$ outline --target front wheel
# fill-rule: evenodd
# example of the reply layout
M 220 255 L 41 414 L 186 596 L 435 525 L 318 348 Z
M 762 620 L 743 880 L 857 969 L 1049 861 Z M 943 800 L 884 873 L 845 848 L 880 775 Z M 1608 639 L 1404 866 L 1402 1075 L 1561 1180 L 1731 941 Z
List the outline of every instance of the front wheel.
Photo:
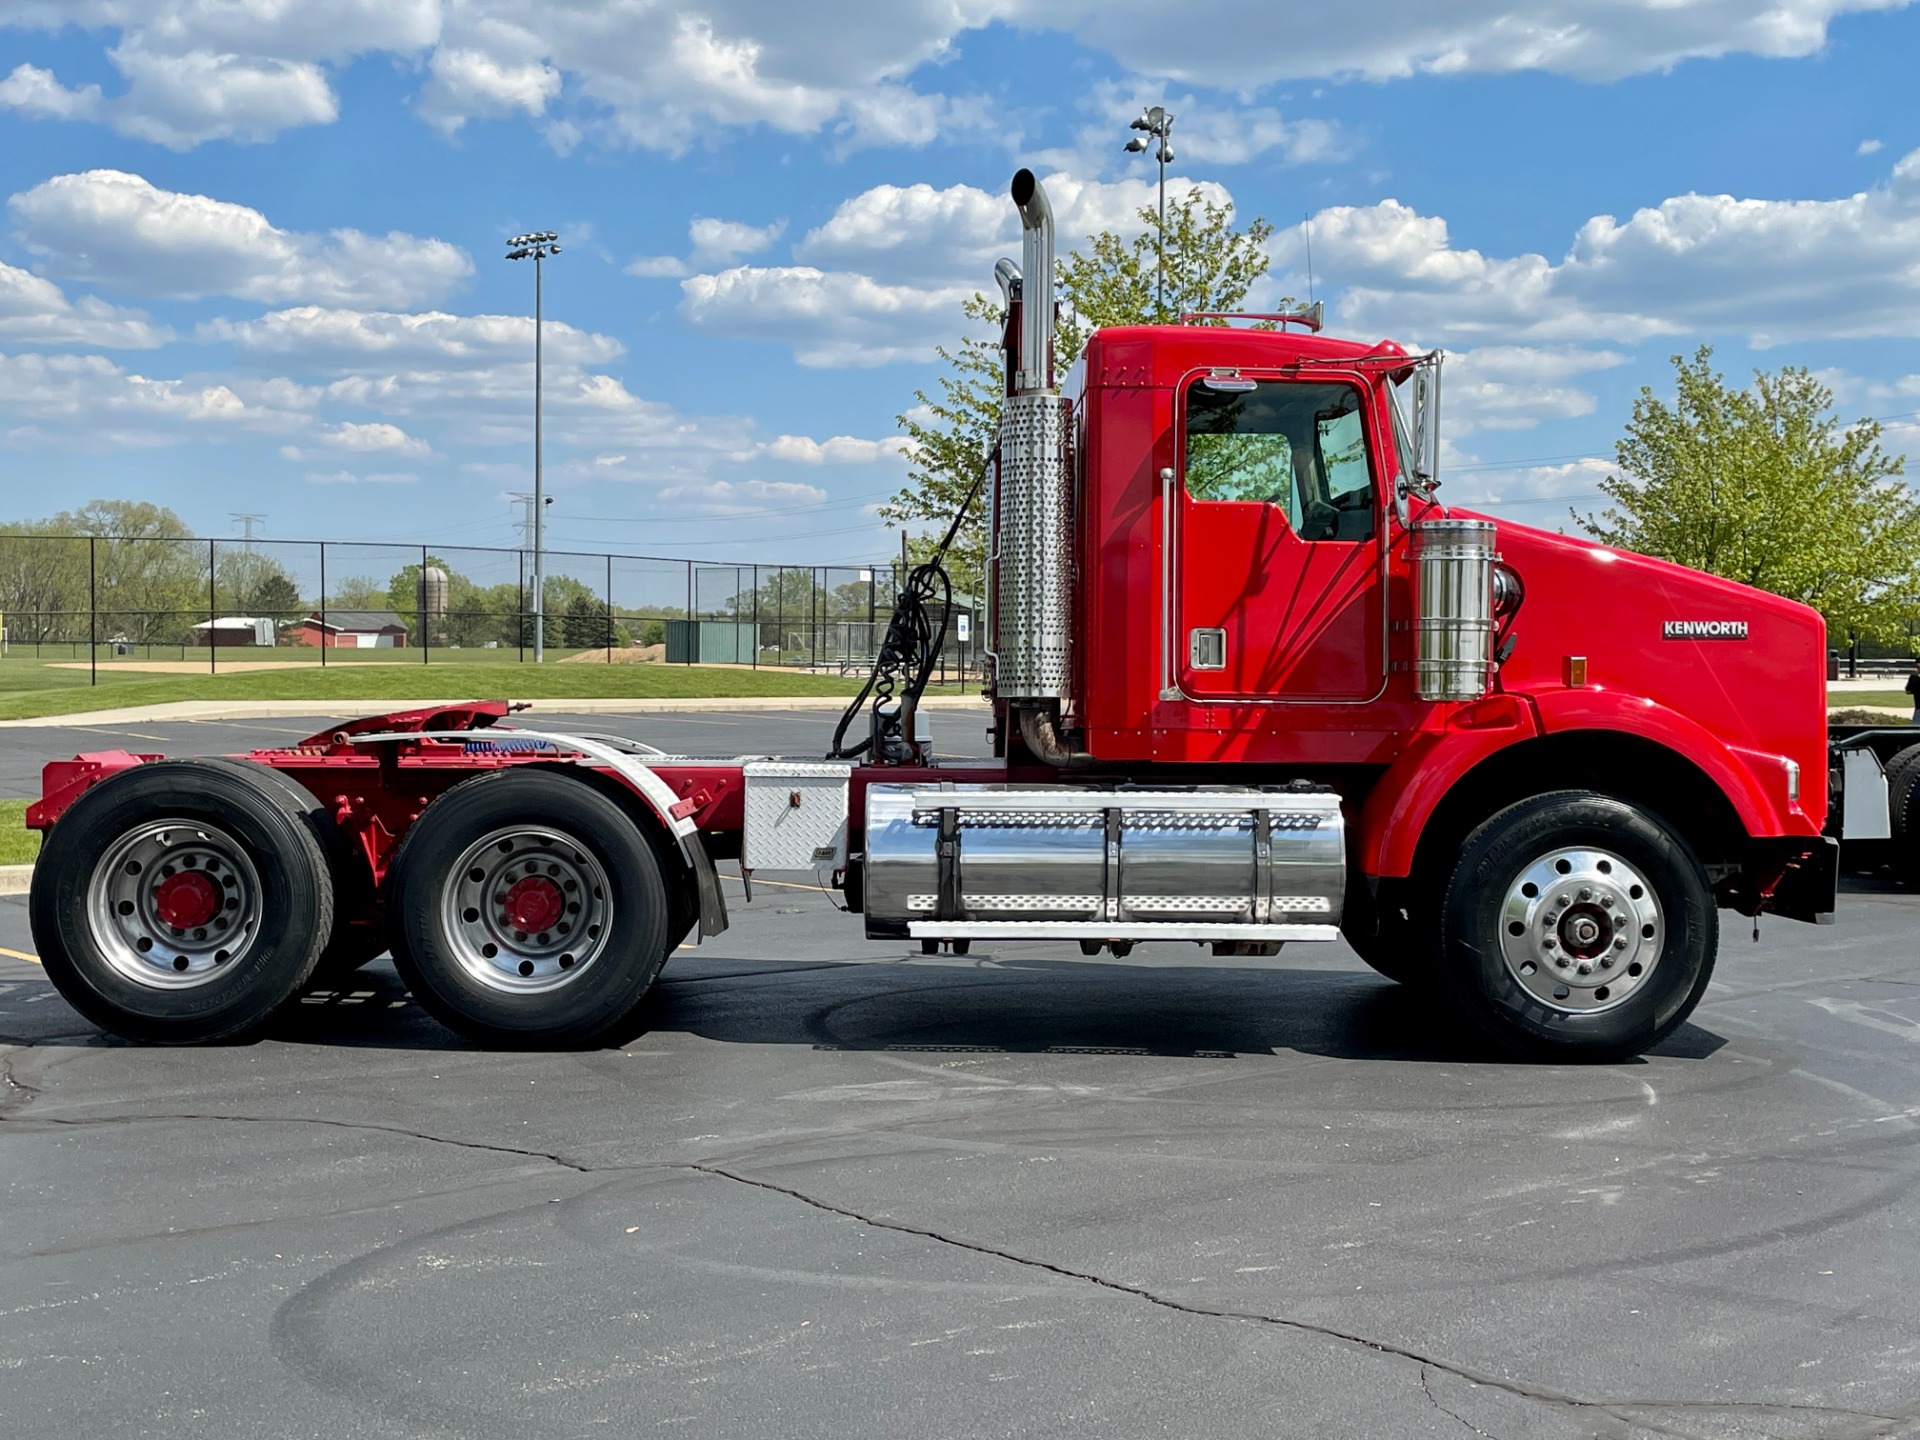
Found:
M 1658 818 L 1627 802 L 1579 790 L 1531 797 L 1494 815 L 1469 836 L 1444 897 L 1440 978 L 1453 1003 L 1479 1030 L 1505 1049 L 1541 1059 L 1612 1060 L 1633 1056 L 1656 1044 L 1687 1018 L 1707 988 L 1717 950 L 1719 921 L 1707 875 L 1686 841 Z

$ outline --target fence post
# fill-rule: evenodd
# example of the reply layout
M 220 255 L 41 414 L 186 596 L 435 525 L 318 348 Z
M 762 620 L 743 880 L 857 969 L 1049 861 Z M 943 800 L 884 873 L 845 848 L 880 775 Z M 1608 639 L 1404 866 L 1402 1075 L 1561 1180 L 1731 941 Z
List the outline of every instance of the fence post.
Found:
M 518 551 L 518 572 L 516 611 L 516 632 L 519 664 L 525 662 L 526 625 L 525 566 L 525 550 Z
M 325 557 L 326 553 L 326 542 L 320 540 L 318 544 L 319 556 L 319 604 L 318 613 L 319 623 L 317 639 L 320 651 L 320 662 L 323 669 L 327 664 L 327 647 L 326 605 L 327 593 Z
M 751 650 L 751 668 L 757 669 L 757 657 L 760 646 L 759 627 L 760 620 L 759 613 L 760 590 L 757 563 L 752 566 L 753 578 L 753 616 Z
M 607 663 L 611 664 L 614 633 L 613 598 L 612 589 L 612 554 L 605 555 L 606 565 L 606 618 L 605 637 L 607 656 Z
M 90 645 L 90 685 L 97 685 L 97 585 L 96 536 L 89 535 L 89 623 Z
M 693 615 L 694 596 L 693 563 L 690 559 L 686 564 L 686 602 L 685 619 L 690 624 L 697 624 Z M 683 649 L 684 663 L 689 666 L 692 664 L 693 635 L 697 634 L 697 630 L 688 633 Z
M 210 674 L 217 674 L 217 630 L 215 624 L 217 613 L 215 541 L 210 538 L 208 542 L 209 560 L 209 614 L 208 639 Z

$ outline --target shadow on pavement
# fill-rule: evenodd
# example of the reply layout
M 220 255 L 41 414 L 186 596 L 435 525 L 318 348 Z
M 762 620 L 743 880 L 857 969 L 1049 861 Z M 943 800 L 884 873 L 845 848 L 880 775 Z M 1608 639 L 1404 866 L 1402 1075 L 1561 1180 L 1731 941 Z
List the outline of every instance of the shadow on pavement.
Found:
M 819 1050 L 937 1053 L 1128 1054 L 1216 1060 L 1281 1051 L 1357 1060 L 1518 1064 L 1467 1034 L 1430 998 L 1363 972 L 1270 967 L 1156 966 L 977 957 L 970 964 L 716 962 L 705 972 L 690 966 L 667 971 L 641 1006 L 642 1034 L 684 1034 L 724 1044 L 798 1046 Z M 469 1050 L 411 1001 L 396 975 L 384 965 L 355 977 L 353 986 L 306 995 L 268 1034 L 286 1043 L 402 1049 Z M 1668 1059 L 1707 1059 L 1726 1043 L 1722 1037 L 1689 1023 L 1650 1053 Z

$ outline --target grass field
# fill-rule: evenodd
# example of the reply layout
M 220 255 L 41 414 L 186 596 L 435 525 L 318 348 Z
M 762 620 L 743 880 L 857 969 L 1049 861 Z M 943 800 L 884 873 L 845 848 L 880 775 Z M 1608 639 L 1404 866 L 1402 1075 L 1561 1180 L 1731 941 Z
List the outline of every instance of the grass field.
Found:
M 773 696 L 827 696 L 852 694 L 860 681 L 784 670 L 655 665 L 516 665 L 476 655 L 512 657 L 513 652 L 449 651 L 450 662 L 353 661 L 295 668 L 186 675 L 157 675 L 118 669 L 103 661 L 98 685 L 89 685 L 87 672 L 16 656 L 0 662 L 0 719 L 29 718 L 119 707 L 197 700 L 313 700 L 318 710 L 382 700 L 500 698 L 548 700 L 603 698 L 727 698 Z
M 34 861 L 39 850 L 40 837 L 37 832 L 26 830 L 23 825 L 24 811 L 29 801 L 24 799 L 0 800 L 0 865 L 22 864 Z
M 1912 709 L 1913 697 L 1896 690 L 1887 691 L 1851 692 L 1829 691 L 1829 708 L 1876 707 L 1889 707 L 1906 711 Z

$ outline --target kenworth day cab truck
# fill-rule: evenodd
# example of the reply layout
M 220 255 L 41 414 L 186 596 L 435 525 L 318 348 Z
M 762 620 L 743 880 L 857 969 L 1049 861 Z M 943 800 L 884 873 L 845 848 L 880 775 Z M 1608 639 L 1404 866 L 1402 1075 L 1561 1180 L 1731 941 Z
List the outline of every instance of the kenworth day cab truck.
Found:
M 1620 1058 L 1656 1043 L 1687 1017 L 1710 980 L 1723 908 L 1820 922 L 1834 912 L 1839 842 L 1830 834 L 1823 623 L 1805 606 L 1661 561 L 1443 506 L 1434 499 L 1440 357 L 1320 335 L 1317 308 L 1241 329 L 1217 316 L 1097 332 L 1063 384 L 1054 375 L 1053 221 L 1043 186 L 1023 169 L 1011 188 L 1023 225 L 1023 266 L 1001 261 L 1008 389 L 997 447 L 987 464 L 993 759 L 936 759 L 915 709 L 946 619 L 939 557 L 915 569 L 868 687 L 842 721 L 828 760 L 670 758 L 618 738 L 511 727 L 500 701 L 373 717 L 244 757 L 173 760 L 114 752 L 50 764 L 28 823 L 46 832 L 30 906 L 46 972 L 81 1013 L 112 1031 L 153 1042 L 207 1041 L 255 1029 L 302 988 L 387 950 L 424 1007 L 482 1044 L 609 1044 L 632 1032 L 640 1000 L 680 940 L 727 924 L 714 861 L 829 872 L 871 937 L 965 950 L 972 942 L 1077 941 L 1088 955 L 1169 939 L 1245 956 L 1342 936 L 1382 974 L 1443 993 L 1450 1013 L 1509 1049 L 1546 1057 Z M 1885 836 L 1883 754 L 1863 743 L 1833 776 L 1879 786 Z

